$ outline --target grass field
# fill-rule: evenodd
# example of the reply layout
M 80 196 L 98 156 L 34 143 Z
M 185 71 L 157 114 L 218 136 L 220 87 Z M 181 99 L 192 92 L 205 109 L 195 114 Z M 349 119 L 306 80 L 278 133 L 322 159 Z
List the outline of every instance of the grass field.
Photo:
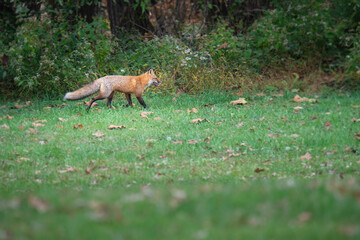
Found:
M 349 93 L 308 96 L 310 102 L 293 102 L 293 93 L 244 95 L 247 105 L 233 105 L 229 102 L 240 98 L 232 93 L 209 93 L 193 96 L 184 94 L 177 96 L 164 96 L 148 93 L 144 98 L 149 108 L 144 110 L 137 101 L 134 107 L 124 108 L 125 100 L 118 94 L 113 102 L 116 109 L 108 109 L 105 102 L 101 102 L 87 113 L 81 102 L 43 101 L 24 103 L 14 103 L 2 102 L 0 112 L 0 239 L 360 239 L 360 93 Z M 194 124 L 194 119 L 203 120 Z M 118 128 L 109 129 L 110 124 Z

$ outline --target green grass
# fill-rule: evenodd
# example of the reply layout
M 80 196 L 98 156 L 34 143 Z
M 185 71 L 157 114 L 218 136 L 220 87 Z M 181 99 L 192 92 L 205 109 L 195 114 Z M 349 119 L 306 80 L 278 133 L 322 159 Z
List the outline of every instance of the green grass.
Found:
M 281 97 L 245 95 L 248 104 L 244 106 L 229 104 L 238 96 L 223 92 L 196 95 L 164 96 L 149 93 L 144 99 L 152 112 L 147 120 L 139 115 L 143 110 L 138 103 L 132 108 L 124 108 L 125 100 L 117 94 L 114 101 L 115 109 L 108 109 L 103 101 L 87 113 L 84 106 L 71 102 L 60 108 L 62 101 L 40 101 L 19 109 L 13 109 L 14 103 L 2 103 L 0 126 L 0 213 L 0 239 L 223 239 L 356 239 L 360 237 L 360 173 L 359 141 L 355 135 L 360 132 L 360 123 L 351 120 L 360 118 L 360 93 L 320 95 L 317 103 L 296 103 L 292 101 L 293 93 Z M 123 129 L 108 130 L 109 125 L 124 125 Z M 194 118 L 208 119 L 199 124 L 191 123 Z M 307 152 L 312 156 L 310 160 L 302 158 Z M 293 111 L 296 106 L 304 107 L 298 112 Z M 198 112 L 186 113 L 194 107 Z M 37 129 L 36 133 L 29 132 L 30 128 Z M 188 140 L 196 140 L 196 144 L 190 144 Z M 93 133 L 104 133 L 100 138 Z M 73 127 L 82 123 L 82 129 Z M 45 126 L 33 126 L 40 122 Z M 332 126 L 326 127 L 326 121 Z

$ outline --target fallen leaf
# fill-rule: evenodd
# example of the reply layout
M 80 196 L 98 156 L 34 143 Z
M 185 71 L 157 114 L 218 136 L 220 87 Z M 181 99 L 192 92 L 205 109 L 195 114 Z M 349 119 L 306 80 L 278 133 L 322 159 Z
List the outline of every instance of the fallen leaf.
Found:
M 175 110 L 172 112 L 177 113 L 179 113 L 183 111 L 181 110 Z
M 114 129 L 122 129 L 126 127 L 122 125 L 119 126 L 115 125 L 111 125 L 107 128 L 111 130 Z
M 237 124 L 236 127 L 243 127 L 244 123 L 242 122 L 241 122 Z
M 248 102 L 244 99 L 246 98 L 240 98 L 237 100 L 231 101 L 230 104 L 237 105 L 238 104 L 242 104 L 243 105 L 247 103 Z
M 99 138 L 100 137 L 104 136 L 104 134 L 100 132 L 95 132 L 97 133 L 93 133 L 92 135 Z
M 297 113 L 304 108 L 300 106 L 296 106 L 295 108 L 294 106 L 294 112 Z
M 50 204 L 45 200 L 39 198 L 35 196 L 31 195 L 28 200 L 30 205 L 36 209 L 37 211 L 41 212 L 45 212 L 49 210 L 50 206 Z
M 40 130 L 31 128 L 25 132 L 35 134 L 37 134 L 39 131 Z
M 256 96 L 265 96 L 265 94 L 261 92 L 256 94 L 254 95 Z
M 148 116 L 146 116 L 154 113 L 152 112 L 141 112 L 140 115 L 142 117 L 148 119 Z
M 271 96 L 275 97 L 280 98 L 278 97 L 283 97 L 283 94 L 279 93 L 281 94 L 274 94 Z
M 352 118 L 351 121 L 354 122 L 360 122 L 360 119 L 358 119 Z
M 58 173 L 64 173 L 71 172 L 75 171 L 73 167 L 69 166 L 67 166 L 66 170 L 59 170 Z
M 235 94 L 235 95 L 240 96 L 244 95 L 243 94 L 243 91 L 241 91 L 236 93 Z
M 199 119 L 195 119 L 191 120 L 191 123 L 197 123 L 198 124 L 202 122 L 208 122 L 210 121 L 205 118 L 204 119 L 198 118 Z
M 8 115 L 4 118 L 11 119 L 13 119 L 15 117 Z
M 84 101 L 83 104 L 86 104 L 84 105 L 89 106 L 90 102 L 91 101 Z M 94 102 L 92 105 L 92 107 L 94 107 L 98 105 L 98 103 Z
M 316 103 L 319 101 L 316 99 L 310 99 L 306 97 L 301 97 L 298 95 L 296 95 L 293 100 L 294 101 L 298 103 L 305 102 L 303 101 L 312 103 Z
M 198 113 L 198 110 L 196 108 L 192 108 L 192 112 L 194 113 Z
M 32 127 L 44 127 L 45 125 L 41 123 L 36 123 L 35 121 L 32 125 L 34 126 Z
M 2 124 L 4 125 L 0 125 L 0 128 L 3 129 L 9 129 L 9 126 L 6 124 Z
M 331 125 L 329 121 L 326 121 L 324 125 L 326 127 L 324 128 L 328 128 L 332 126 Z
M 305 222 L 309 222 L 307 221 L 311 220 L 312 214 L 309 212 L 303 212 L 298 216 L 298 220 L 303 223 Z
M 189 140 L 188 139 L 188 144 L 195 144 L 199 142 L 193 139 Z
M 308 160 L 312 159 L 312 157 L 307 151 L 306 154 L 301 156 L 300 155 L 300 159 L 304 159 Z
M 158 121 L 165 120 L 163 118 L 159 117 L 155 117 L 154 120 Z
M 159 140 L 155 139 L 146 139 L 145 142 L 157 142 Z
M 253 171 L 256 173 L 264 172 L 265 170 L 266 169 L 261 169 L 257 168 Z
M 62 122 L 67 121 L 64 119 L 59 117 L 58 119 Z
M 356 139 L 359 140 L 360 140 L 360 132 L 354 134 Z
M 208 137 L 210 136 L 206 137 L 203 141 L 207 143 L 210 143 L 210 137 Z
M 183 142 L 183 140 L 175 140 L 171 142 L 174 144 L 182 144 Z
M 177 100 L 175 96 L 172 100 L 174 102 L 178 101 Z
M 218 51 L 219 50 L 226 48 L 227 48 L 228 44 L 226 42 L 224 43 L 218 47 Z
M 79 129 L 83 128 L 83 125 L 80 123 L 76 125 L 73 125 L 73 126 L 74 129 L 81 128 Z

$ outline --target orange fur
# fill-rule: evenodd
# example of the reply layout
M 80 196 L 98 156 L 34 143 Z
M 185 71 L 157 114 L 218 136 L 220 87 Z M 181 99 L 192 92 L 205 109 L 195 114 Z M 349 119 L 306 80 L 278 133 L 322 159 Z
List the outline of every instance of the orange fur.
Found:
M 107 98 L 108 102 L 107 104 L 110 108 L 113 96 L 115 91 L 124 92 L 128 101 L 128 105 L 131 105 L 132 103 L 130 94 L 134 94 L 137 98 L 140 103 L 146 108 L 146 105 L 142 98 L 143 93 L 146 87 L 153 85 L 157 86 L 161 83 L 156 76 L 152 68 L 150 68 L 147 72 L 141 75 L 137 76 L 131 76 L 111 75 L 100 78 L 87 85 L 73 92 L 69 92 L 64 95 L 64 100 L 77 100 L 82 99 L 91 95 L 99 91 L 98 95 L 96 97 L 92 98 L 87 109 L 91 107 L 92 103 L 98 100 Z

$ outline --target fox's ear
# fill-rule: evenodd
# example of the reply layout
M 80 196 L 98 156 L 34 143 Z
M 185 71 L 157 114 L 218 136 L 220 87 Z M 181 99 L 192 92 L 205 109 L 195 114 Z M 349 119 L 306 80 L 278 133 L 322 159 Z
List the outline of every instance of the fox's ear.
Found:
M 147 71 L 147 72 L 151 72 L 149 71 L 153 70 L 151 66 Z

